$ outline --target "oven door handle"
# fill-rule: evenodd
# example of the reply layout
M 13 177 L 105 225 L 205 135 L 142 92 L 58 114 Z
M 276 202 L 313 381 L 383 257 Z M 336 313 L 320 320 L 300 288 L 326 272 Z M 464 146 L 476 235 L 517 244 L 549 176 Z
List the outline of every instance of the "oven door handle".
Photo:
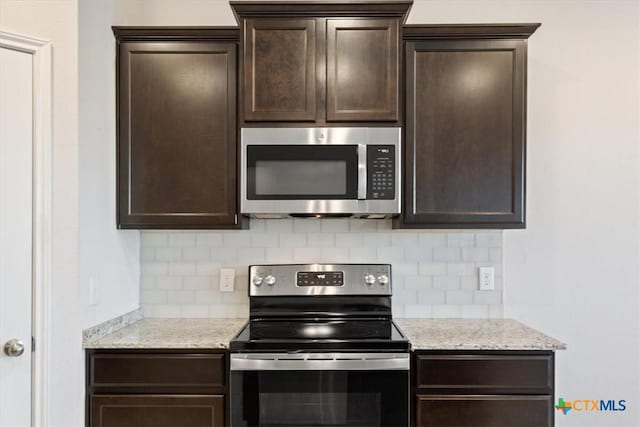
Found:
M 323 370 L 329 371 L 370 370 L 409 370 L 410 361 L 408 353 L 381 354 L 377 353 L 369 354 L 351 354 L 347 353 L 338 355 L 329 353 L 325 354 L 319 353 L 295 354 L 232 354 L 230 360 L 230 371 L 299 371 L 312 370 L 316 371 Z
M 365 200 L 367 197 L 367 144 L 358 144 L 358 192 L 357 196 L 358 200 Z

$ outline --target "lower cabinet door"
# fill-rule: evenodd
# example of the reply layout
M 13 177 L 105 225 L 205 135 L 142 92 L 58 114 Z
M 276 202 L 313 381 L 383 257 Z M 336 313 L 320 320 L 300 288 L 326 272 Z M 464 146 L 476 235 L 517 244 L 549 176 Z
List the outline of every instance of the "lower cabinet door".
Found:
M 93 395 L 91 399 L 90 420 L 90 427 L 224 427 L 224 396 L 182 395 Z
M 421 427 L 503 427 L 507 426 L 530 427 L 553 427 L 553 404 L 551 396 L 537 396 L 477 395 L 417 395 L 416 426 Z

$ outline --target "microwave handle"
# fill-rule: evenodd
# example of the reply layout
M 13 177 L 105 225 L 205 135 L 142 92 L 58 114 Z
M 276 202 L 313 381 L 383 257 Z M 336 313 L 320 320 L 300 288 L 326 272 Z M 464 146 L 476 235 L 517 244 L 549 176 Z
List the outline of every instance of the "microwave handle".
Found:
M 365 200 L 367 195 L 367 148 L 366 144 L 358 144 L 358 192 L 357 196 L 358 200 Z

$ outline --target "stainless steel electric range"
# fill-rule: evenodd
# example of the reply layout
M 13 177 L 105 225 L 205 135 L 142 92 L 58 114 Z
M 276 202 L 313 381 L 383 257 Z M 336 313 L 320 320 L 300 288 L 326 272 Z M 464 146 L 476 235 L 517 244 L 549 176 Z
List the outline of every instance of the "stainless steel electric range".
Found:
M 231 427 L 274 427 L 278 426 L 315 427 L 384 427 L 409 426 L 409 342 L 393 322 L 391 310 L 391 266 L 384 264 L 309 264 L 305 265 L 258 265 L 249 267 L 250 320 L 230 343 L 231 396 Z

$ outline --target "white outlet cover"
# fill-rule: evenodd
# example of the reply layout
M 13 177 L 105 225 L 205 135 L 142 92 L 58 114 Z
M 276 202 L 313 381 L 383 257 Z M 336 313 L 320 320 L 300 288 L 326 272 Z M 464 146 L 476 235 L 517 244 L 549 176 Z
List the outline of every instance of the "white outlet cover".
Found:
M 479 267 L 478 272 L 479 290 L 495 290 L 494 271 L 494 267 Z
M 229 268 L 221 268 L 219 275 L 219 287 L 221 292 L 234 292 L 235 276 L 235 269 Z

